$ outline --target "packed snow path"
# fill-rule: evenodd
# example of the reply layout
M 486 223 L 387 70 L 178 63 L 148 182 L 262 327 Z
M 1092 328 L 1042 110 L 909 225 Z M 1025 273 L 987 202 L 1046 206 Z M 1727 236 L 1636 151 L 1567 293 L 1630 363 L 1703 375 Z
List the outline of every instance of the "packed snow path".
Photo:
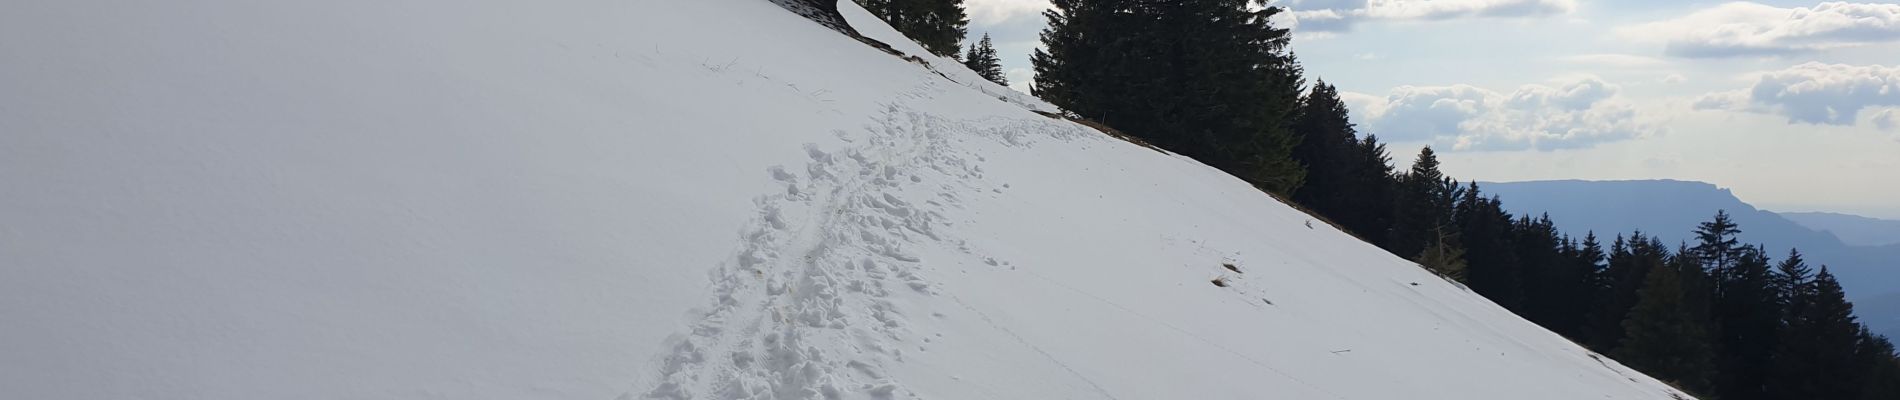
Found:
M 918 259 L 903 248 L 916 235 L 929 236 L 936 211 L 918 208 L 896 197 L 906 183 L 922 182 L 914 169 L 942 147 L 931 145 L 943 138 L 939 121 L 893 106 L 857 148 L 827 150 L 808 144 L 809 164 L 792 168 L 774 167 L 768 172 L 784 186 L 783 192 L 758 197 L 759 215 L 743 238 L 743 248 L 713 273 L 714 296 L 704 317 L 674 344 L 675 349 L 661 369 L 666 378 L 648 396 L 675 399 L 838 398 L 843 391 L 860 391 L 891 399 L 898 387 L 883 374 L 882 364 L 901 358 L 903 350 L 887 344 L 887 339 L 906 337 L 903 313 L 889 298 L 893 290 L 928 291 L 928 282 L 920 276 Z M 828 352 L 807 342 L 851 343 L 853 353 Z
M 981 190 L 961 183 L 982 180 L 982 158 L 959 153 L 949 144 L 951 132 L 980 133 L 963 139 L 1025 141 L 1025 132 L 1054 133 L 1056 138 L 1080 134 L 1073 125 L 994 119 L 987 121 L 950 121 L 906 107 L 900 98 L 859 132 L 834 131 L 839 140 L 855 146 L 828 150 L 811 143 L 805 147 L 810 162 L 800 166 L 775 166 L 766 171 L 784 190 L 758 197 L 759 213 L 741 238 L 741 249 L 713 272 L 714 297 L 690 330 L 670 339 L 673 349 L 659 369 L 665 377 L 645 396 L 672 399 L 713 398 L 723 399 L 916 398 L 885 372 L 888 364 L 903 361 L 909 342 L 931 342 L 929 335 L 910 330 L 910 319 L 922 311 L 904 307 L 906 296 L 937 296 L 928 275 L 934 272 L 909 247 L 921 242 L 955 241 L 939 233 L 945 207 L 959 207 L 961 194 Z M 909 98 L 929 96 L 942 91 L 932 84 L 911 91 Z M 847 347 L 811 345 L 845 343 Z

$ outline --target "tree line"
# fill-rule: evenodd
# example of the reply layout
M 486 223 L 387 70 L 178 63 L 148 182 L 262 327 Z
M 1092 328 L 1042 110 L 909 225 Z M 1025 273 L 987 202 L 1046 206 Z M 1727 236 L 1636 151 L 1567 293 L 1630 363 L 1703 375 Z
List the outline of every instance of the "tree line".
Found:
M 1513 216 L 1498 198 L 1484 196 L 1480 184 L 1460 182 L 1443 174 L 1433 149 L 1423 148 L 1408 171 L 1393 171 L 1385 148 L 1373 135 L 1358 136 L 1334 87 L 1317 81 L 1303 99 L 1292 126 L 1301 139 L 1292 155 L 1306 170 L 1306 181 L 1290 199 L 1364 240 L 1458 282 L 1530 321 L 1705 399 L 1740 400 L 1799 399 L 1900 400 L 1900 360 L 1892 343 L 1857 322 L 1837 278 L 1824 266 L 1812 268 L 1795 249 L 1776 261 L 1759 245 L 1741 243 L 1737 237 L 1743 230 L 1722 210 L 1693 230 L 1695 240 L 1673 247 L 1639 231 L 1613 237 L 1607 245 L 1592 232 L 1579 238 L 1563 233 L 1549 217 Z
M 1200 160 L 1306 209 L 1366 241 L 1458 282 L 1526 319 L 1639 370 L 1708 399 L 1900 400 L 1900 361 L 1892 344 L 1857 322 L 1836 278 L 1823 266 L 1812 269 L 1796 250 L 1775 261 L 1758 245 L 1738 243 L 1739 228 L 1722 211 L 1695 229 L 1696 241 L 1671 246 L 1641 232 L 1617 235 L 1606 244 L 1592 232 L 1576 238 L 1561 231 L 1549 217 L 1512 216 L 1498 198 L 1485 196 L 1476 182 L 1462 183 L 1442 173 L 1435 152 L 1424 147 L 1408 170 L 1395 170 L 1385 145 L 1374 135 L 1359 135 L 1335 87 L 1317 78 L 1308 88 L 1300 62 L 1288 49 L 1291 33 L 1270 23 L 1283 9 L 1255 0 L 1052 0 L 1039 50 L 1030 55 L 1035 74 L 1031 93 L 1078 117 L 1106 124 L 1154 145 Z M 957 57 L 965 22 L 959 0 L 858 0 L 938 55 Z M 960 57 L 975 71 L 1001 81 L 987 37 Z

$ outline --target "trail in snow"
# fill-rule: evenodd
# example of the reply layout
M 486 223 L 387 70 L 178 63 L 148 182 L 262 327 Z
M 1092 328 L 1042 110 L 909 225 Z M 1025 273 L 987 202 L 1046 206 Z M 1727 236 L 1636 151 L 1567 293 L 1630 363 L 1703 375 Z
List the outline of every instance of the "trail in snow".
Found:
M 917 258 L 904 252 L 903 245 L 910 235 L 930 235 L 929 214 L 884 192 L 915 178 L 904 173 L 927 141 L 916 139 L 934 128 L 915 114 L 892 109 L 864 147 L 832 152 L 808 144 L 809 163 L 800 170 L 775 167 L 769 173 L 784 186 L 784 192 L 759 197 L 760 213 L 735 259 L 714 271 L 715 306 L 677 344 L 662 368 L 664 379 L 646 395 L 655 398 L 839 398 L 844 391 L 864 391 L 876 398 L 896 398 L 899 388 L 880 372 L 879 364 L 903 358 L 902 350 L 885 344 L 887 339 L 906 335 L 900 309 L 885 299 L 894 290 L 928 290 L 928 284 L 914 272 Z M 829 353 L 806 342 L 853 343 L 854 354 Z
M 1066 140 L 1084 134 L 1077 126 L 1055 120 L 992 118 L 959 122 L 912 109 L 907 103 L 931 99 L 951 89 L 931 79 L 901 94 L 859 132 L 833 132 L 848 148 L 827 150 L 810 143 L 804 147 L 809 162 L 799 167 L 775 166 L 766 171 L 783 190 L 757 197 L 758 214 L 742 235 L 741 250 L 712 272 L 713 300 L 687 332 L 671 338 L 671 352 L 661 361 L 659 382 L 643 394 L 647 398 L 696 399 L 917 398 L 885 373 L 888 364 L 904 361 L 906 342 L 921 337 L 908 329 L 911 311 L 901 306 L 900 295 L 937 296 L 922 258 L 907 248 L 927 241 L 948 243 L 966 253 L 972 250 L 940 229 L 955 223 L 944 219 L 941 210 L 960 206 L 964 195 L 989 189 L 972 184 L 983 180 L 983 157 L 955 150 L 952 141 L 979 137 L 1016 148 L 1034 143 L 1030 135 Z M 838 342 L 848 344 L 849 351 L 836 351 Z
M 834 151 L 806 145 L 809 162 L 800 168 L 772 167 L 768 172 L 784 191 L 758 197 L 759 214 L 744 235 L 742 249 L 712 274 L 715 297 L 709 310 L 692 325 L 690 332 L 674 337 L 673 352 L 662 361 L 660 382 L 644 394 L 651 398 L 783 399 L 865 397 L 880 399 L 915 398 L 884 372 L 884 365 L 904 360 L 908 312 L 890 297 L 902 291 L 931 296 L 933 288 L 919 257 L 906 249 L 915 242 L 944 239 L 936 227 L 944 223 L 938 210 L 957 203 L 959 187 L 935 182 L 937 177 L 981 178 L 981 166 L 949 149 L 947 131 L 969 132 L 971 127 L 892 104 L 856 138 L 849 132 L 836 132 L 840 139 L 856 146 Z M 910 92 L 912 98 L 931 95 L 934 83 Z M 829 350 L 839 343 L 848 343 L 849 351 Z M 905 199 L 928 198 L 921 203 Z

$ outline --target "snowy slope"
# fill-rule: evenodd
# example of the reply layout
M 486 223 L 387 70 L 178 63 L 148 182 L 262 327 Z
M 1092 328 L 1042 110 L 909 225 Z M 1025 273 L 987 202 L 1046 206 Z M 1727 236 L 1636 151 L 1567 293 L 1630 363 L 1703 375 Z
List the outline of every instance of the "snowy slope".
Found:
M 151 2 L 75 0 L 11 5 L 0 20 L 0 303 L 0 398 L 305 399 L 922 398 L 1669 399 L 1674 391 L 1548 333 L 1457 287 L 1309 218 L 1210 168 L 1026 111 L 1049 108 L 935 59 L 935 72 L 822 28 L 762 0 L 507 2 L 503 1 Z M 861 32 L 893 42 L 892 33 L 847 3 L 845 11 Z

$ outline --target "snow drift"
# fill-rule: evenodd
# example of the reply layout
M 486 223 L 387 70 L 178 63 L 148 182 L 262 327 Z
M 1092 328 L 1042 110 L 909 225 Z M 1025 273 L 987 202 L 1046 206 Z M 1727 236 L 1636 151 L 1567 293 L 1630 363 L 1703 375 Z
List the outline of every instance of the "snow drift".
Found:
M 0 303 L 0 398 L 305 399 L 442 398 L 681 399 L 912 398 L 1670 399 L 1676 391 L 1549 333 L 1462 289 L 1306 216 L 1211 168 L 1031 112 L 1053 109 L 932 56 L 907 62 L 759 0 L 509 2 L 505 1 L 139 2 L 78 0 L 13 4 L 0 19 Z M 848 3 L 845 16 L 858 30 L 913 55 L 920 51 Z

